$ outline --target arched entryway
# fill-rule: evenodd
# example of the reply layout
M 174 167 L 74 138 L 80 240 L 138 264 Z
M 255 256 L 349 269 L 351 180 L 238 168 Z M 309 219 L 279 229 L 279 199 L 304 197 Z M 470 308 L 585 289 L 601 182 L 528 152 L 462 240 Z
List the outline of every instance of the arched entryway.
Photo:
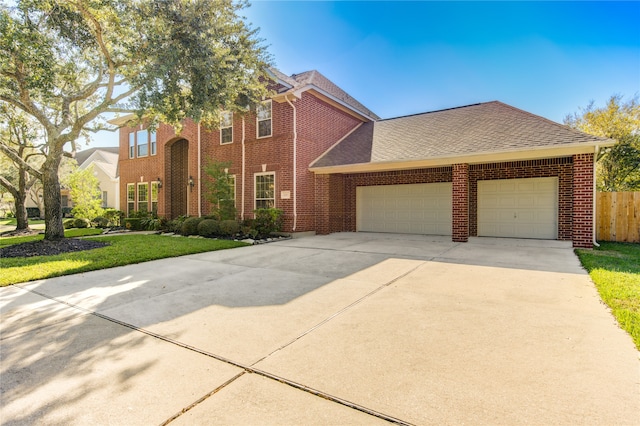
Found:
M 168 199 L 170 203 L 168 207 L 169 214 L 172 219 L 187 214 L 188 190 L 188 148 L 189 142 L 185 139 L 180 139 L 170 145 L 170 160 L 168 163 L 169 168 L 166 172 L 170 182 L 170 195 Z

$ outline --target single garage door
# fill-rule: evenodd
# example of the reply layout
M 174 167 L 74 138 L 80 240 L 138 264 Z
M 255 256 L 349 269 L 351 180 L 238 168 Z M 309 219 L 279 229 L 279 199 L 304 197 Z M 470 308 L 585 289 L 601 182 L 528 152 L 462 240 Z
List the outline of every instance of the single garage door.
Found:
M 478 236 L 547 239 L 557 239 L 558 229 L 558 177 L 549 178 L 536 178 L 478 181 Z
M 452 183 L 431 183 L 429 184 L 412 184 L 357 187 L 356 197 L 357 221 L 357 231 L 422 234 L 437 235 L 451 235 L 452 229 Z

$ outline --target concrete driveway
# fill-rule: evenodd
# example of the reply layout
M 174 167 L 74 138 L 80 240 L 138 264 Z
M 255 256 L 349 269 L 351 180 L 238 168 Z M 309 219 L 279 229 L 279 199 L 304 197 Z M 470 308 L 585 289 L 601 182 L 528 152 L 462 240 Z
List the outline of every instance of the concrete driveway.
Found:
M 494 239 L 473 239 L 467 244 L 452 243 L 449 238 L 385 234 L 341 233 L 176 258 L 0 288 L 1 325 L 0 356 L 1 424 L 240 424 L 458 424 L 638 424 L 640 409 L 640 361 L 629 336 L 619 329 L 568 244 L 562 242 Z

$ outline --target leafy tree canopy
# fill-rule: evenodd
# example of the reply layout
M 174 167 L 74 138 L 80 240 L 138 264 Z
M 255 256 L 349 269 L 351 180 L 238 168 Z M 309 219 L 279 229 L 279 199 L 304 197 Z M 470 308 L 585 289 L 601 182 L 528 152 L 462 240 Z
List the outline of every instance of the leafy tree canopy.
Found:
M 608 101 L 606 106 L 597 108 L 592 101 L 586 108 L 565 118 L 565 124 L 589 134 L 610 138 L 618 141 L 613 148 L 603 150 L 598 157 L 598 166 L 597 186 L 599 191 L 640 191 L 640 106 L 637 96 L 625 101 L 621 95 L 613 95 Z
M 46 136 L 44 151 L 47 157 L 41 169 L 44 188 L 46 239 L 63 237 L 57 169 L 68 143 L 75 151 L 75 142 L 81 135 L 110 127 L 101 118 L 104 113 L 131 113 L 178 126 L 183 119 L 191 118 L 206 125 L 217 125 L 220 108 L 240 112 L 268 95 L 266 70 L 271 60 L 255 30 L 251 28 L 238 13 L 249 4 L 245 1 L 217 0 L 21 0 L 10 3 L 0 3 L 0 101 L 13 105 L 35 118 L 44 129 Z

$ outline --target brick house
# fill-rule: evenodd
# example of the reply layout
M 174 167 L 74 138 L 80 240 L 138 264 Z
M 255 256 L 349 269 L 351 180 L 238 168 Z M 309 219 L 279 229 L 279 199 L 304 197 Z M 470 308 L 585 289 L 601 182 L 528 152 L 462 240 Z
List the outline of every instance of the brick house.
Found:
M 112 121 L 120 126 L 120 159 L 121 205 L 125 211 L 151 210 L 170 219 L 182 215 L 201 216 L 210 213 L 210 204 L 206 200 L 203 167 L 212 159 L 232 162 L 227 172 L 234 177 L 236 207 L 241 218 L 250 218 L 255 208 L 271 206 L 284 210 L 286 232 L 314 232 L 321 234 L 343 231 L 366 231 L 450 235 L 454 241 L 466 242 L 470 236 L 484 236 L 570 240 L 577 247 L 592 247 L 594 207 L 594 156 L 601 147 L 611 146 L 615 141 L 587 135 L 497 101 L 385 120 L 381 119 L 317 71 L 288 76 L 271 69 L 275 95 L 245 117 L 224 113 L 220 130 L 211 131 L 187 120 L 179 136 L 171 126 L 161 125 L 152 133 L 142 126 L 128 127 L 125 118 Z

